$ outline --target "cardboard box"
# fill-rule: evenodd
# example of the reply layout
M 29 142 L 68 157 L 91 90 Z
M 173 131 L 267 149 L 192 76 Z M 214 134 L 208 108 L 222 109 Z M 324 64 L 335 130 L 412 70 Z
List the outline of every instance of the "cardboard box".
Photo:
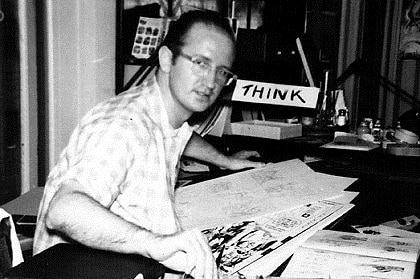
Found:
M 237 135 L 241 135 L 248 136 L 265 138 L 274 139 L 283 139 L 297 137 L 302 136 L 302 124 L 292 124 L 280 122 L 272 121 L 252 120 L 247 121 L 235 122 L 234 121 L 231 125 L 232 134 Z

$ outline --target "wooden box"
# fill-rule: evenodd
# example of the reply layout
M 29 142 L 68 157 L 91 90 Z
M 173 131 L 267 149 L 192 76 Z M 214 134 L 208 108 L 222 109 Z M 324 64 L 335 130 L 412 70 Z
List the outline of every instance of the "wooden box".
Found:
M 289 138 L 298 137 L 302 135 L 302 124 L 292 124 L 281 122 L 272 121 L 252 120 L 248 121 L 235 122 L 231 123 L 231 130 L 232 134 L 236 135 L 240 135 L 256 137 L 274 139 L 284 139 Z

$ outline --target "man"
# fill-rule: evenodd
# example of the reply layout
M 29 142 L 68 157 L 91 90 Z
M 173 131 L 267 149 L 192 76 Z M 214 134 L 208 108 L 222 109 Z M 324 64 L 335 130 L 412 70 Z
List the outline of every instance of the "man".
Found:
M 180 227 L 174 208 L 174 187 L 181 154 L 234 170 L 249 167 L 262 167 L 263 163 L 253 162 L 245 159 L 258 154 L 254 152 L 245 152 L 228 157 L 218 151 L 194 132 L 186 122 L 193 113 L 205 111 L 213 104 L 223 87 L 231 82 L 234 76 L 229 70 L 234 60 L 235 38 L 227 22 L 215 12 L 192 11 L 182 15 L 171 28 L 158 53 L 159 65 L 156 75 L 139 86 L 98 105 L 85 116 L 73 133 L 56 166 L 49 175 L 40 207 L 34 242 L 34 255 L 62 242 L 78 243 L 93 248 L 125 254 L 137 254 L 151 258 L 174 270 L 190 274 L 196 278 L 217 278 L 217 268 L 206 238 L 199 230 L 183 231 Z

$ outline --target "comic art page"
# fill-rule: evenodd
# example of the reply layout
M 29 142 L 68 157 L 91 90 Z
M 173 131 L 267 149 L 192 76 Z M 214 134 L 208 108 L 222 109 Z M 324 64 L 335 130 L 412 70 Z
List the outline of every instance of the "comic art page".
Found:
M 351 278 L 385 278 L 413 278 L 414 275 L 416 262 L 420 248 L 420 244 L 417 239 L 390 237 L 357 233 L 340 232 L 325 230 L 321 230 L 316 233 L 297 249 L 288 265 L 282 275 L 294 277 L 305 277 L 320 276 L 320 278 L 338 278 L 342 279 Z
M 220 271 L 231 274 L 238 271 L 265 256 L 269 253 L 285 244 L 292 239 L 315 225 L 343 207 L 342 204 L 330 201 L 320 201 L 300 207 L 289 211 L 285 211 L 268 214 L 250 221 L 245 221 L 226 226 L 218 227 L 203 231 L 208 239 L 214 255 L 218 262 Z
M 317 201 L 335 197 L 341 195 L 347 187 L 353 183 L 356 179 L 328 175 L 315 172 L 300 160 L 295 159 L 287 161 L 268 165 L 263 168 L 250 170 L 191 185 L 177 189 L 175 194 L 176 212 L 184 229 L 195 228 L 206 229 L 231 224 L 275 212 L 288 210 Z

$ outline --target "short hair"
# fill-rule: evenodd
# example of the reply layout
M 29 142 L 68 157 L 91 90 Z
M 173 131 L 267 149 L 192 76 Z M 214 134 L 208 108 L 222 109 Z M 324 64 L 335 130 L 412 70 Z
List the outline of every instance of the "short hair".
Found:
M 149 74 L 155 67 L 159 67 L 159 48 L 162 46 L 166 46 L 172 51 L 173 55 L 172 60 L 174 61 L 179 56 L 181 49 L 185 44 L 185 40 L 191 28 L 196 24 L 201 23 L 205 25 L 214 27 L 224 33 L 231 40 L 234 46 L 236 39 L 228 19 L 224 17 L 218 12 L 207 10 L 192 10 L 181 15 L 178 20 L 171 23 L 169 30 L 164 40 L 159 47 L 147 60 L 127 83 L 123 89 L 124 91 L 130 88 L 135 82 L 138 86 L 147 78 Z M 233 49 L 235 52 L 235 47 Z
M 224 17 L 219 13 L 214 11 L 206 10 L 192 10 L 181 15 L 179 19 L 171 23 L 169 30 L 164 40 L 161 45 L 166 46 L 172 51 L 174 60 L 178 56 L 182 48 L 185 44 L 185 40 L 191 28 L 196 24 L 201 23 L 208 26 L 214 27 L 222 32 L 231 40 L 234 46 L 236 41 L 235 35 L 231 26 L 228 19 Z

